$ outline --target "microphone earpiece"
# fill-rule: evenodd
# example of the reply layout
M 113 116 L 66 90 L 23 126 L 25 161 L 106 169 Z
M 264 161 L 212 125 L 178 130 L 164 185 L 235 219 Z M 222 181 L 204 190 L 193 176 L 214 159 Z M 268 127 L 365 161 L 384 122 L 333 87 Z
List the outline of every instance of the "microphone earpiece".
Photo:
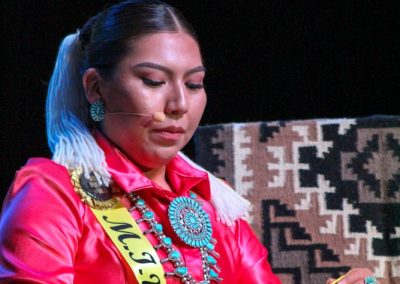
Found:
M 160 112 L 155 112 L 152 116 L 153 120 L 157 122 L 161 122 L 165 120 L 166 117 L 164 113 Z

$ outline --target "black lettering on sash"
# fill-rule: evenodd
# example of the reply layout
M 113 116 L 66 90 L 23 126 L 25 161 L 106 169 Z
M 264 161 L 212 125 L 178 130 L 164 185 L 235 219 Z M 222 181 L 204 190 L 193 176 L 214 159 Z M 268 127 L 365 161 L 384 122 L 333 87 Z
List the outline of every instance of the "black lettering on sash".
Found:
M 154 278 L 156 278 L 157 282 L 144 281 L 140 283 L 142 284 L 159 284 L 161 282 L 158 276 L 154 274 L 152 274 L 148 277 L 152 280 Z M 142 276 L 143 274 L 142 269 L 139 269 L 139 272 Z
M 150 258 L 139 258 L 137 259 L 133 258 L 134 254 L 135 253 L 129 252 L 129 255 L 132 260 L 138 263 L 144 264 L 149 263 L 157 264 L 156 263 L 156 262 L 152 255 L 151 254 L 147 252 L 143 252 L 141 253 L 143 257 L 149 256 L 148 257 Z
M 123 241 L 126 239 L 132 238 L 136 239 L 140 239 L 140 236 L 132 232 L 128 231 L 125 230 L 127 229 L 131 229 L 132 227 L 133 226 L 128 223 L 122 222 L 115 222 L 108 220 L 108 216 L 103 215 L 102 217 L 104 221 L 105 221 L 111 224 L 117 224 L 114 226 L 110 226 L 110 229 L 119 233 L 118 238 L 119 241 L 125 245 L 128 245 Z
M 106 222 L 114 226 L 110 226 L 110 229 L 118 233 L 118 241 L 124 244 L 123 248 L 128 251 L 131 259 L 136 262 L 141 264 L 145 264 L 150 263 L 157 264 L 156 261 L 150 253 L 146 252 L 142 252 L 141 255 L 145 258 L 140 258 L 136 259 L 133 257 L 134 253 L 130 251 L 128 245 L 123 241 L 130 238 L 137 239 L 141 239 L 140 236 L 128 230 L 134 228 L 130 223 L 110 221 L 106 215 L 102 215 L 102 219 Z M 148 276 L 151 281 L 143 281 L 139 284 L 157 284 L 161 283 L 160 278 L 155 274 L 151 274 Z M 142 276 L 144 274 L 140 268 L 139 272 Z

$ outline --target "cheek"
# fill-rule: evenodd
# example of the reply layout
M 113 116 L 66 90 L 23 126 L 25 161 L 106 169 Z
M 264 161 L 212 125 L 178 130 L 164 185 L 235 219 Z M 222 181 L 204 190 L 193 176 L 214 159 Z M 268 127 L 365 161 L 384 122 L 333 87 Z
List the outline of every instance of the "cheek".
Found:
M 191 110 L 192 113 L 191 118 L 191 127 L 193 128 L 197 128 L 198 125 L 204 112 L 207 100 L 206 94 L 205 93 L 200 96 L 200 97 L 193 101 L 193 106 Z
M 202 92 L 204 93 L 200 96 L 198 101 L 196 105 L 197 106 L 196 108 L 198 111 L 199 120 L 200 120 L 204 112 L 207 102 L 207 96 L 205 92 Z
M 106 102 L 107 107 L 112 111 L 134 111 L 134 109 L 138 108 L 140 103 L 142 94 L 141 89 L 136 86 L 136 82 L 122 82 L 119 84 L 115 84 L 104 94 L 104 98 Z

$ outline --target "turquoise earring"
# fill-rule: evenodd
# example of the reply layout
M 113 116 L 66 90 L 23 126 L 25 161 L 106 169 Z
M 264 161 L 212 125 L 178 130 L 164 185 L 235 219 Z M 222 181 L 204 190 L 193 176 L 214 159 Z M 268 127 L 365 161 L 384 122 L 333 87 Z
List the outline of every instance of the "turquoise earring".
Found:
M 102 121 L 104 119 L 105 113 L 105 108 L 104 103 L 100 100 L 96 100 L 90 107 L 90 115 L 93 121 L 98 122 Z

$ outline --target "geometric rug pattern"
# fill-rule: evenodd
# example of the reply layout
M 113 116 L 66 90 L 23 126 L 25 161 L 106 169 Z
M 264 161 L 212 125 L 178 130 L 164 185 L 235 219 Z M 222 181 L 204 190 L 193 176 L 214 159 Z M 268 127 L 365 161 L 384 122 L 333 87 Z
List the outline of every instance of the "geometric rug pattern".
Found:
M 373 116 L 359 119 L 314 119 L 310 120 L 240 123 L 201 126 L 195 134 L 195 161 L 216 175 L 228 181 L 236 191 L 251 202 L 252 206 L 248 219 L 254 230 L 269 252 L 269 261 L 274 271 L 285 284 L 324 283 L 328 277 L 336 277 L 354 267 L 365 267 L 371 269 L 382 284 L 400 284 L 400 116 Z

